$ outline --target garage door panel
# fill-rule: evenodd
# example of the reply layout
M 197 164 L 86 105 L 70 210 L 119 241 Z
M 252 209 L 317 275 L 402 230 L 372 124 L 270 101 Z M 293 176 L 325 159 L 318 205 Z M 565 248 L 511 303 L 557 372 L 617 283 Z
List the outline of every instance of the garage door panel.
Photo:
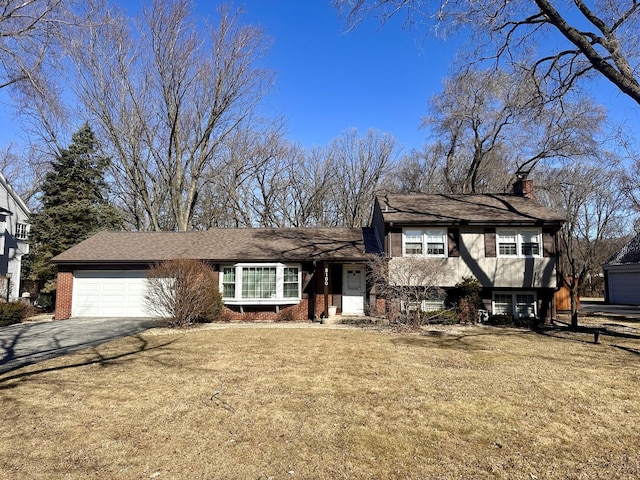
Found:
M 117 317 L 121 316 L 134 317 L 143 317 L 154 316 L 147 309 L 145 297 L 147 290 L 147 280 L 144 271 L 75 271 L 74 276 L 72 315 L 78 317 Z
M 640 288 L 637 286 L 640 285 L 640 272 L 609 272 L 609 279 L 608 277 L 610 299 L 611 303 L 621 304 L 640 305 Z

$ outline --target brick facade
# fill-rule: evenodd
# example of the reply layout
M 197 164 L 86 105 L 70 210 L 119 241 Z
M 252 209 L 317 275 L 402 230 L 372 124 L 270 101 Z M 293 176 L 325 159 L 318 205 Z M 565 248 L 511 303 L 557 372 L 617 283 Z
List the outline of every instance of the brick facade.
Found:
M 224 320 L 235 322 L 249 322 L 253 321 L 266 322 L 291 321 L 299 322 L 313 320 L 319 320 L 325 312 L 325 266 L 329 269 L 327 279 L 327 303 L 326 307 L 337 304 L 338 308 L 337 314 L 340 314 L 340 296 L 342 292 L 342 264 L 320 265 L 304 270 L 310 278 L 304 285 L 303 297 L 299 303 L 294 305 L 245 305 L 241 306 L 231 305 L 225 307 Z M 55 320 L 62 320 L 70 318 L 72 313 L 72 303 L 74 275 L 72 271 L 61 270 L 58 274 L 57 293 L 55 311 Z M 216 277 L 220 274 L 216 271 Z
M 57 276 L 56 301 L 54 318 L 57 320 L 63 320 L 71 317 L 72 309 L 73 279 L 73 272 L 59 272 Z

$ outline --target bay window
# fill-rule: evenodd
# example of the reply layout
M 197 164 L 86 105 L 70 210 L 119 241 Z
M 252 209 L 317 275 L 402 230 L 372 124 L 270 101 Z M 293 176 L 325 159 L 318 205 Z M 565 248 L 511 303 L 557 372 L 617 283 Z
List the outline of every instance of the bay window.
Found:
M 301 270 L 299 265 L 286 265 L 278 263 L 271 263 L 267 264 L 238 264 L 221 267 L 220 289 L 223 295 L 224 302 L 230 304 L 291 304 L 299 302 L 301 298 Z
M 418 230 L 408 229 L 403 231 L 403 255 L 406 256 L 428 256 L 445 257 L 447 245 L 447 230 Z

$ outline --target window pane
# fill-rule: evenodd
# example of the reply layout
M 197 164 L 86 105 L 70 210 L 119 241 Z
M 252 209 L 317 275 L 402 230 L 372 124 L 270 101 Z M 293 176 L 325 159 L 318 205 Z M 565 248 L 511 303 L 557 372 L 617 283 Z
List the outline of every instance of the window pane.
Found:
M 444 301 L 442 300 L 423 300 L 421 306 L 422 311 L 425 312 L 429 312 L 436 311 L 444 309 Z
M 407 230 L 409 231 L 405 231 L 405 241 L 408 243 L 421 243 L 422 241 L 422 232 L 417 230 Z
M 231 267 L 224 267 L 223 270 L 223 297 L 228 298 L 235 298 L 235 268 Z
M 516 297 L 516 311 L 519 317 L 531 317 L 535 316 L 535 302 L 533 294 L 517 294 Z
M 510 315 L 513 313 L 512 302 L 512 294 L 495 294 L 494 299 L 494 314 L 499 315 Z
M 275 298 L 276 294 L 276 267 L 244 267 L 242 273 L 242 298 L 261 298 L 259 299 Z
M 498 250 L 500 255 L 513 256 L 517 256 L 517 235 L 515 231 L 498 231 Z
M 230 298 L 235 297 L 235 269 L 229 269 L 225 268 L 223 275 L 223 297 Z
M 444 243 L 428 243 L 427 246 L 427 254 L 430 255 L 444 255 Z
M 299 290 L 298 276 L 298 268 L 291 267 L 287 267 L 284 270 L 283 298 L 297 298 Z
M 535 256 L 539 255 L 540 249 L 539 241 L 539 237 L 537 232 L 529 231 L 522 231 L 521 234 L 521 254 L 525 256 Z
M 500 243 L 499 246 L 499 254 L 502 255 L 509 255 L 513 256 L 517 255 L 517 250 L 516 245 L 515 243 L 511 244 L 504 243 Z
M 427 231 L 426 237 L 427 243 L 427 255 L 445 255 L 445 232 L 438 230 L 434 230 L 432 231 Z
M 17 223 L 16 228 L 16 238 L 20 239 L 21 240 L 26 240 L 28 237 L 28 225 L 26 224 L 21 223 Z
M 422 243 L 407 243 L 405 246 L 405 253 L 411 255 L 421 255 L 422 253 Z
M 404 232 L 405 254 L 412 255 L 421 255 L 423 252 L 422 231 L 414 230 L 408 230 Z
M 538 243 L 523 243 L 521 246 L 521 254 L 525 256 L 535 256 L 539 255 L 539 251 L 540 251 Z

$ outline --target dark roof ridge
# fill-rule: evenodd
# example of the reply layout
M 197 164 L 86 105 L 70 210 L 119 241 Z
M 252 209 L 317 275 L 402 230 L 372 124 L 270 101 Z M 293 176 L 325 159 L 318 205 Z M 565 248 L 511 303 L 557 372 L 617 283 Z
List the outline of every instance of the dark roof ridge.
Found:
M 640 233 L 638 233 L 626 244 L 605 262 L 605 265 L 618 265 L 640 263 Z

